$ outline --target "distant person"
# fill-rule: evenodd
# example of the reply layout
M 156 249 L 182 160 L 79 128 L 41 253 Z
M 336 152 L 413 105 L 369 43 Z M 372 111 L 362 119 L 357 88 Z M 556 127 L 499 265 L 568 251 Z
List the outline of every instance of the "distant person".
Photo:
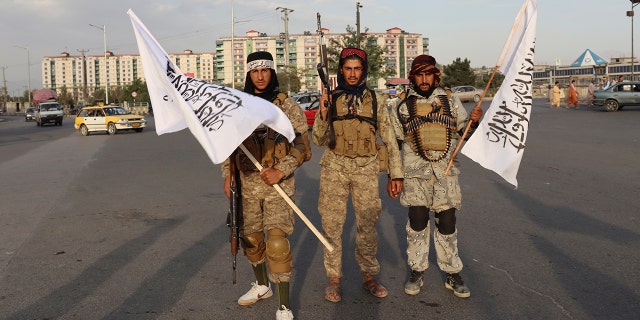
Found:
M 592 79 L 589 85 L 586 102 L 588 107 L 593 107 L 593 103 L 592 102 L 595 97 L 596 82 L 595 78 L 593 81 Z
M 567 109 L 570 109 L 570 105 L 574 105 L 575 109 L 578 109 L 578 93 L 575 84 L 575 80 L 571 80 L 571 83 L 569 87 L 569 97 L 567 101 Z
M 603 77 L 602 79 L 603 83 L 602 84 L 603 88 L 602 88 L 603 90 L 609 88 L 611 86 L 611 82 L 609 81 L 607 77 Z
M 623 76 L 621 75 L 620 75 L 617 80 L 616 83 L 620 83 L 625 81 Z
M 552 89 L 552 98 L 550 107 L 553 108 L 554 106 L 558 109 L 560 109 L 560 105 L 561 95 L 562 91 L 559 86 L 559 82 L 557 81 L 556 81 Z

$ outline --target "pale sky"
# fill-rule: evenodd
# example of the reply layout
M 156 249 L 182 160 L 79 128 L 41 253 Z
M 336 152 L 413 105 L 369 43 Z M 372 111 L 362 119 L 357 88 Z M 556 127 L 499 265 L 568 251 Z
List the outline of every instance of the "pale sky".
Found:
M 79 50 L 89 50 L 88 55 L 102 55 L 103 51 L 103 31 L 88 24 L 107 27 L 107 49 L 117 54 L 137 53 L 135 38 L 127 12 L 130 7 L 169 53 L 177 53 L 189 48 L 195 52 L 215 52 L 215 39 L 231 35 L 232 0 L 0 0 L 0 72 L 4 66 L 4 80 L 0 73 L 0 88 L 5 79 L 9 95 L 18 95 L 28 87 L 27 48 L 31 67 L 31 89 L 42 88 L 41 61 L 44 56 L 56 56 L 65 51 L 73 55 L 80 54 Z M 408 32 L 421 33 L 430 40 L 430 53 L 442 64 L 449 64 L 458 57 L 470 59 L 472 67 L 494 67 L 519 9 L 525 0 L 397 0 L 393 1 L 373 0 L 361 0 L 360 17 L 361 32 L 367 27 L 372 32 L 383 32 L 396 26 Z M 559 58 L 562 65 L 570 65 L 587 47 L 605 59 L 631 56 L 631 20 L 625 13 L 632 8 L 630 0 L 538 0 L 538 19 L 535 63 L 540 64 L 553 64 Z M 316 13 L 321 12 L 323 26 L 337 33 L 344 32 L 347 25 L 356 26 L 356 1 L 334 0 L 288 0 L 266 1 L 234 0 L 233 5 L 236 19 L 235 34 L 239 36 L 252 29 L 272 35 L 284 32 L 283 14 L 275 8 L 282 7 L 295 10 L 289 14 L 289 32 L 297 34 L 317 29 Z M 639 34 L 640 19 L 634 18 L 635 34 Z M 639 56 L 640 46 L 635 45 L 634 55 Z

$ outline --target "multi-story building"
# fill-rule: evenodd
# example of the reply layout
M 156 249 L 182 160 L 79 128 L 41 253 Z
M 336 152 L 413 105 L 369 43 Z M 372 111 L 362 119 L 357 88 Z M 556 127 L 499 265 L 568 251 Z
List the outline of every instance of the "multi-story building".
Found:
M 110 93 L 116 91 L 124 86 L 129 85 L 136 79 L 145 79 L 141 61 L 138 54 L 121 54 L 117 55 L 107 50 L 105 65 L 105 55 L 71 55 L 64 51 L 58 56 L 47 56 L 42 59 L 42 87 L 59 91 L 65 87 L 78 101 L 86 101 L 89 94 L 99 89 L 104 89 L 108 84 Z M 170 57 L 184 73 L 206 81 L 214 82 L 214 65 L 215 55 L 211 53 L 194 53 L 190 50 L 186 50 L 182 53 L 169 54 Z
M 321 83 L 317 76 L 316 67 L 320 59 L 319 55 L 320 39 L 315 32 L 306 31 L 301 34 L 290 34 L 287 48 L 284 34 L 276 35 L 268 35 L 255 30 L 249 30 L 244 36 L 219 38 L 216 42 L 216 52 L 194 53 L 190 50 L 168 55 L 185 74 L 202 80 L 239 88 L 243 87 L 246 74 L 246 58 L 249 53 L 256 51 L 267 51 L 273 53 L 279 71 L 283 71 L 286 66 L 295 67 L 297 71 L 302 73 L 302 91 L 320 91 Z M 64 52 L 57 56 L 45 56 L 42 61 L 42 87 L 60 91 L 64 86 L 78 101 L 86 101 L 89 94 L 108 85 L 110 93 L 132 83 L 136 79 L 145 79 L 139 54 L 118 54 L 108 51 L 105 60 L 105 55 L 74 55 Z M 386 67 L 395 70 L 396 77 L 406 78 L 413 58 L 421 54 L 428 54 L 428 38 L 423 38 L 421 34 L 407 32 L 395 26 L 383 33 L 366 33 L 375 38 L 379 46 L 386 48 Z M 348 33 L 330 33 L 330 29 L 322 28 L 326 44 L 330 44 L 332 39 L 340 41 Z M 330 77 L 335 84 L 335 74 Z M 378 82 L 384 84 L 385 78 Z
M 322 87 L 316 72 L 316 67 L 320 59 L 319 54 L 320 40 L 317 34 L 307 31 L 301 34 L 289 34 L 288 49 L 285 54 L 285 34 L 276 35 L 268 35 L 255 30 L 249 30 L 244 36 L 224 37 L 216 40 L 216 83 L 232 86 L 232 82 L 236 88 L 242 87 L 245 79 L 246 71 L 246 56 L 250 53 L 256 51 L 268 51 L 273 54 L 278 70 L 284 70 L 285 66 L 296 67 L 297 71 L 304 75 L 301 79 L 303 91 L 318 91 Z M 366 33 L 375 38 L 378 45 L 386 49 L 385 59 L 387 68 L 395 70 L 396 77 L 407 78 L 411 63 L 415 57 L 421 54 L 428 54 L 429 38 L 423 38 L 421 34 L 407 32 L 395 26 L 384 33 Z M 330 29 L 322 28 L 326 44 L 330 44 L 332 39 L 340 41 L 343 37 L 351 35 L 346 33 L 330 33 Z M 288 55 L 286 60 L 284 54 Z M 383 78 L 381 83 L 385 82 Z

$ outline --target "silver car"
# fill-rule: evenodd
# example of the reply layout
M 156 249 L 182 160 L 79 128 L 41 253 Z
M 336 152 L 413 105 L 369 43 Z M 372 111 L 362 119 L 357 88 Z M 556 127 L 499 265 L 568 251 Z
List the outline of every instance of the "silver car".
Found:
M 476 88 L 472 86 L 456 86 L 451 88 L 452 94 L 458 97 L 462 102 L 466 102 L 471 101 L 478 102 L 483 94 L 483 90 Z

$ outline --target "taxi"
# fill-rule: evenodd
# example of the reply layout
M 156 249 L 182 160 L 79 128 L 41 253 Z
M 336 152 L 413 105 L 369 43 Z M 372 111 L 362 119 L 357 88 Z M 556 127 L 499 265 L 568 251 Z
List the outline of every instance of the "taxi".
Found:
M 142 115 L 135 115 L 120 106 L 101 106 L 91 106 L 82 108 L 76 116 L 74 124 L 75 129 L 79 130 L 82 135 L 86 136 L 93 132 L 106 132 L 111 135 L 115 134 L 119 131 L 128 130 L 132 130 L 136 132 L 142 132 L 146 125 L 146 121 Z

